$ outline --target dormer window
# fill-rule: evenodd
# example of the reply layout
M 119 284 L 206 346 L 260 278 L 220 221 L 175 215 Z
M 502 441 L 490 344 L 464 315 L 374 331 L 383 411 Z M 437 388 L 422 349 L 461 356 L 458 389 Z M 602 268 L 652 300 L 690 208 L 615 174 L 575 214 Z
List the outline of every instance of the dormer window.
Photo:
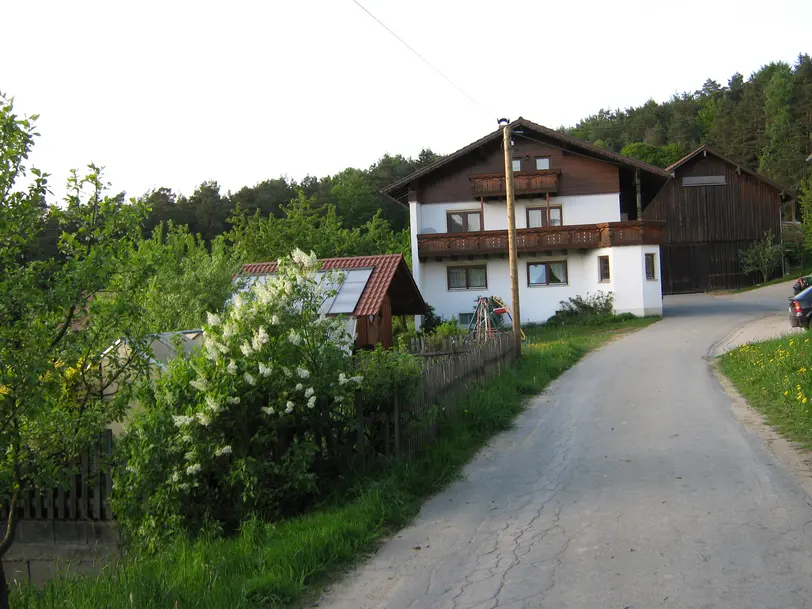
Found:
M 545 170 L 550 169 L 550 157 L 535 157 L 536 170 Z

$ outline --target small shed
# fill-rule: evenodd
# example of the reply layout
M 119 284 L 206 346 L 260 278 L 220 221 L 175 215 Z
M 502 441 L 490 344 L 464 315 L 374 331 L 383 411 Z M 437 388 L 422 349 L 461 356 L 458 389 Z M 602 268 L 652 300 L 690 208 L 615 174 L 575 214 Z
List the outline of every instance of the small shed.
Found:
M 351 328 L 358 348 L 370 348 L 380 344 L 387 349 L 393 346 L 392 316 L 421 315 L 427 313 L 427 307 L 402 254 L 381 255 L 323 259 L 319 261 L 319 271 L 340 271 L 345 273 L 344 283 L 340 286 L 336 297 L 327 314 L 343 314 L 355 321 Z M 274 274 L 277 268 L 277 262 L 263 262 L 243 265 L 239 276 L 259 280 L 263 277 Z
M 780 239 L 782 228 L 781 212 L 782 202 L 792 199 L 792 194 L 780 185 L 728 158 L 704 144 L 666 169 L 672 176 L 643 212 L 643 219 L 665 221 L 665 243 L 661 245 L 662 288 L 664 295 L 744 287 L 753 283 L 755 279 L 742 271 L 739 252 L 749 247 L 768 230 Z

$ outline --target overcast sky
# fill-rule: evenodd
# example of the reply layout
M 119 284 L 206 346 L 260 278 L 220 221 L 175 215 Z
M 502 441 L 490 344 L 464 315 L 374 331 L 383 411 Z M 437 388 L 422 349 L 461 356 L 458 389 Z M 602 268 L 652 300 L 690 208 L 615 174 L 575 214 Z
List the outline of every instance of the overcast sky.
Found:
M 54 192 L 61 196 L 67 171 L 91 161 L 104 165 L 114 188 L 138 196 L 151 187 L 166 186 L 189 195 L 202 180 L 216 179 L 226 192 L 273 177 L 333 174 L 348 166 L 367 167 L 386 152 L 416 155 L 424 146 L 445 154 L 495 129 L 497 116 L 524 117 L 550 127 L 570 125 L 602 108 L 625 107 L 699 88 L 708 77 L 724 84 L 736 70 L 746 76 L 772 60 L 794 61 L 799 52 L 812 53 L 812 1 L 661 1 L 421 0 L 359 0 L 365 6 L 476 100 L 473 104 L 417 58 L 351 0 L 179 1 L 1 0 L 0 90 L 15 97 L 18 112 L 41 114 L 34 163 L 53 175 Z

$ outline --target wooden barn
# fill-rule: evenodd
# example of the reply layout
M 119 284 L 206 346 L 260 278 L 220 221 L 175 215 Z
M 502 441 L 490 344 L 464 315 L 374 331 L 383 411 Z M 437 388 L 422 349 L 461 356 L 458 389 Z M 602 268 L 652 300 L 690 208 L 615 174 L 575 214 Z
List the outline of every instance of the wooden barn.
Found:
M 781 186 L 763 176 L 736 163 L 704 145 L 666 169 L 673 175 L 643 212 L 643 219 L 665 221 L 664 242 L 661 246 L 662 288 L 664 294 L 699 292 L 720 289 L 733 289 L 754 284 L 755 276 L 742 272 L 739 253 L 770 230 L 780 239 L 782 202 L 791 198 L 791 194 Z

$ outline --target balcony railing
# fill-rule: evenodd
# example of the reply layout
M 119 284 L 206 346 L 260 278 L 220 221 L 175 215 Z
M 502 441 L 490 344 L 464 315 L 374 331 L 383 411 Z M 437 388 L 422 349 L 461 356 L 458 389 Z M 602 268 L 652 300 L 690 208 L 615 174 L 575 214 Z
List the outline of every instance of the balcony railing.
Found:
M 514 195 L 520 195 L 552 193 L 557 193 L 560 170 L 544 170 L 535 172 L 514 172 Z M 505 175 L 500 173 L 469 176 L 473 193 L 474 198 L 506 197 L 505 186 Z
M 662 244 L 664 223 L 653 221 L 627 221 L 606 223 L 523 229 L 517 229 L 517 252 L 530 253 L 553 250 L 572 249 L 587 249 L 617 246 L 655 244 Z M 422 234 L 418 235 L 418 254 L 420 259 L 435 257 L 439 258 L 487 254 L 502 254 L 508 252 L 508 241 L 507 230 L 462 233 Z

